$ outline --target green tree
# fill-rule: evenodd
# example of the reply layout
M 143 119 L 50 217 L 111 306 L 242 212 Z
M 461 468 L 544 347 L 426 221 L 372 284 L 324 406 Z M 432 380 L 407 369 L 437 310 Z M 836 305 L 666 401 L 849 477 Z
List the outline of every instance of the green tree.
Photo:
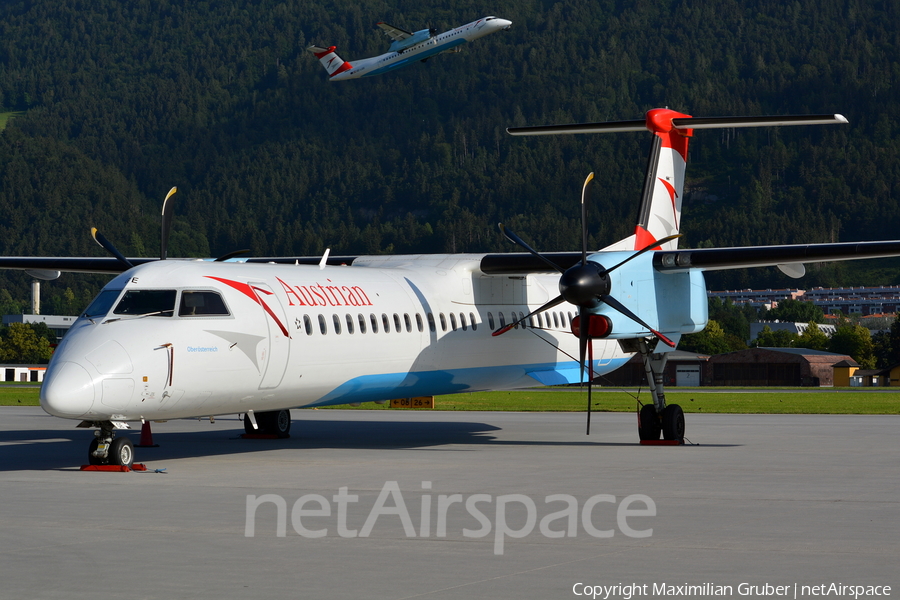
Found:
M 828 350 L 835 353 L 848 355 L 858 362 L 863 369 L 874 369 L 876 364 L 872 339 L 868 329 L 860 325 L 855 325 L 843 319 L 830 339 Z
M 52 353 L 49 341 L 44 337 L 40 337 L 30 325 L 22 323 L 12 323 L 0 330 L 0 361 L 7 363 L 20 364 L 40 364 L 48 362 Z
M 717 321 L 710 319 L 704 329 L 700 332 L 683 336 L 679 342 L 678 349 L 693 353 L 712 355 L 726 353 L 731 351 L 725 332 L 718 323 Z
M 806 330 L 797 337 L 796 343 L 798 347 L 822 351 L 826 351 L 829 345 L 829 337 L 814 323 L 810 323 Z
M 750 345 L 754 347 L 797 347 L 798 335 L 790 331 L 783 329 L 773 331 L 767 324 Z
M 820 323 L 824 322 L 824 313 L 821 307 L 809 302 L 791 299 L 786 299 L 778 302 L 778 306 L 765 312 L 764 320 L 777 320 L 785 322 Z

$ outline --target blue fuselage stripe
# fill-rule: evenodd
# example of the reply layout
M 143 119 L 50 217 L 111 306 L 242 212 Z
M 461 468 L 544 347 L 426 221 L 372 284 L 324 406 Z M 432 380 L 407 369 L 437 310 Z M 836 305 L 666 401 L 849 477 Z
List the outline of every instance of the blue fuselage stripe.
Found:
M 510 386 L 522 388 L 521 381 L 532 373 L 541 374 L 554 373 L 557 383 L 579 383 L 580 370 L 576 362 L 564 364 L 543 364 L 496 366 L 437 371 L 381 374 L 362 376 L 351 379 L 309 406 L 322 406 L 375 401 L 421 396 L 433 396 L 504 387 L 498 384 L 498 380 L 507 380 Z M 595 374 L 608 373 L 622 366 L 630 357 L 622 357 L 594 367 Z M 533 385 L 539 385 L 536 379 Z

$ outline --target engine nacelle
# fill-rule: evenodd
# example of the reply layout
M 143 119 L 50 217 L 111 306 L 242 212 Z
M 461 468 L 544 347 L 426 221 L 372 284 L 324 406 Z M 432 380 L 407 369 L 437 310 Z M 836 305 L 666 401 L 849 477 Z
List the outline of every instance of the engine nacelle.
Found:
M 405 39 L 392 42 L 390 47 L 390 51 L 395 52 L 400 52 L 418 44 L 427 41 L 433 37 L 432 29 L 426 29 L 415 32 L 412 36 Z
M 612 321 L 605 315 L 587 313 L 588 331 L 588 337 L 594 339 L 599 339 L 608 337 L 612 332 Z M 581 326 L 581 317 L 580 315 L 571 320 L 571 331 L 575 336 L 580 338 Z

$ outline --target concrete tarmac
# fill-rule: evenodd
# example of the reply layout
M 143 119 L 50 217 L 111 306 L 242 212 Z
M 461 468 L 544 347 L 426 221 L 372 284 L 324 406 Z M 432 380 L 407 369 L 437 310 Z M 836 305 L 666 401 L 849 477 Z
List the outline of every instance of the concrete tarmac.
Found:
M 296 410 L 290 440 L 243 440 L 237 417 L 152 424 L 156 448 L 136 449 L 137 459 L 151 470 L 144 473 L 80 472 L 92 434 L 34 408 L 0 407 L 0 598 L 174 598 L 531 599 L 663 597 L 816 597 L 833 585 L 892 586 L 867 590 L 900 596 L 900 446 L 896 439 L 900 416 L 853 416 L 687 415 L 687 437 L 696 445 L 640 447 L 634 414 L 594 413 L 591 437 L 584 434 L 584 414 Z

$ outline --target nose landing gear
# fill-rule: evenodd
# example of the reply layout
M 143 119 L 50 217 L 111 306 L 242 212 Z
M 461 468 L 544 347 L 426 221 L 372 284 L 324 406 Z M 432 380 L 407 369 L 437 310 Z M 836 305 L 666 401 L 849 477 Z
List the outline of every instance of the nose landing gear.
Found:
M 134 447 L 130 439 L 126 437 L 115 437 L 116 426 L 110 421 L 89 424 L 100 428 L 94 432 L 94 437 L 89 446 L 88 458 L 90 465 L 108 465 L 132 467 L 134 460 Z

